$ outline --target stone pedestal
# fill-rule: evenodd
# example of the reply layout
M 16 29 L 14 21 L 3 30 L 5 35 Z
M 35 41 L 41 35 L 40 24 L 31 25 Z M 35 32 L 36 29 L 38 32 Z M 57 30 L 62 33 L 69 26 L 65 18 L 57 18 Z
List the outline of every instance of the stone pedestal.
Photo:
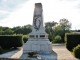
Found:
M 35 51 L 39 53 L 40 54 L 50 54 L 52 51 L 52 46 L 50 41 L 49 43 L 49 40 L 44 38 L 34 39 L 36 38 L 32 39 L 31 38 L 24 44 L 23 49 L 23 53 L 31 52 L 35 52 Z

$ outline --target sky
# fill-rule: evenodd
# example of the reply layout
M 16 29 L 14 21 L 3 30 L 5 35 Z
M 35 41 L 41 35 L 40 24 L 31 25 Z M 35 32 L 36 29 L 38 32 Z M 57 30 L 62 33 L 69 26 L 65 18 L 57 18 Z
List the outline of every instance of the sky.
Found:
M 43 7 L 43 15 L 44 19 L 43 17 L 44 24 L 46 22 L 53 22 L 51 21 L 59 22 L 59 20 L 64 18 L 69 20 L 72 24 L 72 28 L 71 29 L 75 30 L 76 29 L 80 29 L 80 21 L 79 23 L 80 17 L 80 0 L 0 0 L 0 26 L 6 27 L 10 27 L 10 28 L 18 26 L 23 26 L 29 24 L 33 25 L 32 24 L 33 20 L 34 6 L 35 3 L 40 3 L 38 2 L 42 3 Z

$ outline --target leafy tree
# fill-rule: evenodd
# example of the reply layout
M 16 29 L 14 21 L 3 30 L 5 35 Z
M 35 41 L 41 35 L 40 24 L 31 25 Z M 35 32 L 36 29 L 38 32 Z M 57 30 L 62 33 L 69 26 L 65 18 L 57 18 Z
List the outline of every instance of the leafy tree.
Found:
M 10 29 L 8 29 L 4 31 L 5 36 L 6 34 L 9 35 L 13 34 L 14 31 Z
M 22 28 L 18 28 L 13 32 L 17 34 L 22 34 L 23 33 L 23 29 Z
M 12 28 L 13 31 L 14 29 L 14 35 L 15 33 L 18 34 L 29 34 L 32 30 L 32 26 L 30 25 L 27 25 L 23 26 L 22 27 L 20 26 Z
M 57 26 L 56 25 L 53 29 L 55 37 L 57 35 L 61 35 L 59 36 L 63 35 L 64 32 L 63 31 L 60 25 Z
M 3 35 L 4 31 L 2 30 L 0 30 L 0 35 Z
M 48 34 L 50 34 L 51 31 L 52 33 L 52 27 L 56 25 L 58 23 L 56 22 L 52 21 L 54 22 L 46 22 L 45 25 L 45 29 Z
M 3 31 L 4 31 L 11 28 L 7 27 L 0 27 Z
M 65 31 L 65 30 L 69 30 L 71 27 L 71 23 L 67 20 L 69 19 L 62 18 L 64 19 L 60 19 L 59 23 L 62 29 Z
M 15 31 L 17 29 L 21 28 L 21 26 L 16 26 L 18 27 L 14 27 L 11 29 Z
M 28 25 L 23 26 L 25 33 L 23 34 L 29 34 L 32 30 L 32 25 L 28 24 Z
M 64 43 L 64 41 L 65 33 L 70 32 L 71 24 L 68 20 L 69 19 L 62 18 L 64 19 L 60 19 L 59 24 L 61 27 L 63 31 L 63 34 L 61 36 Z
M 48 37 L 50 41 L 52 41 L 54 37 L 52 27 L 56 25 L 58 23 L 56 22 L 52 21 L 54 22 L 46 22 L 45 25 L 45 30 L 49 35 L 49 37 Z

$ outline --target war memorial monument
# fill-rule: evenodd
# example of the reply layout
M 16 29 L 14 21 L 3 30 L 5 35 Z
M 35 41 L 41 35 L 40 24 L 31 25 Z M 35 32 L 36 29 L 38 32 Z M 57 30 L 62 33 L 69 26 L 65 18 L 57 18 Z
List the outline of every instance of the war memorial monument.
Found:
M 43 25 L 43 13 L 42 4 L 40 3 L 35 3 L 34 13 L 33 18 L 33 22 L 32 31 L 33 32 L 29 33 L 28 37 L 29 37 L 28 41 L 23 45 L 23 54 L 21 58 L 23 59 L 26 53 L 31 52 L 38 52 L 38 54 L 41 58 L 45 59 L 49 58 L 47 59 L 53 59 L 55 57 L 56 59 L 56 56 L 54 56 L 52 48 L 52 45 L 48 38 L 48 35 L 45 31 L 45 29 Z

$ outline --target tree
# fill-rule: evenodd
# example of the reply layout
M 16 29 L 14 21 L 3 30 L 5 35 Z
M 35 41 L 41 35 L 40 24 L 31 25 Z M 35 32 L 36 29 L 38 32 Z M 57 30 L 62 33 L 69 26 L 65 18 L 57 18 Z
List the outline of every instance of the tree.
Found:
M 52 27 L 56 25 L 58 23 L 56 22 L 52 21 L 54 22 L 49 22 L 45 23 L 45 30 L 49 35 L 48 36 L 50 37 L 48 37 L 50 41 L 52 41 L 54 37 Z
M 58 23 L 56 22 L 52 21 L 54 22 L 46 22 L 45 25 L 45 31 L 49 34 L 51 31 L 52 33 L 52 27 L 56 25 Z
M 32 30 L 32 25 L 23 25 L 25 26 L 20 27 L 22 26 L 15 27 L 11 29 L 14 31 L 14 35 L 15 33 L 18 34 L 29 34 Z
M 23 34 L 29 34 L 32 30 L 32 25 L 28 24 L 29 25 L 24 25 L 23 28 L 25 33 Z
M 64 39 L 65 33 L 70 32 L 71 24 L 68 20 L 69 19 L 62 18 L 64 19 L 60 19 L 59 24 L 61 27 L 63 31 L 63 35 L 61 35 L 63 43 L 64 41 Z
M 14 31 L 10 29 L 8 29 L 4 31 L 5 36 L 6 34 L 9 35 L 13 34 Z
M 21 28 L 17 28 L 14 32 L 14 33 L 19 34 L 23 34 L 23 29 Z
M 64 19 L 60 19 L 59 23 L 62 29 L 65 31 L 65 30 L 69 30 L 71 27 L 71 23 L 67 20 L 69 19 L 62 18 Z
M 3 35 L 4 31 L 0 29 L 0 35 Z
M 57 35 L 61 35 L 59 36 L 63 35 L 64 32 L 63 31 L 60 25 L 56 26 L 53 28 L 54 35 L 56 36 Z

